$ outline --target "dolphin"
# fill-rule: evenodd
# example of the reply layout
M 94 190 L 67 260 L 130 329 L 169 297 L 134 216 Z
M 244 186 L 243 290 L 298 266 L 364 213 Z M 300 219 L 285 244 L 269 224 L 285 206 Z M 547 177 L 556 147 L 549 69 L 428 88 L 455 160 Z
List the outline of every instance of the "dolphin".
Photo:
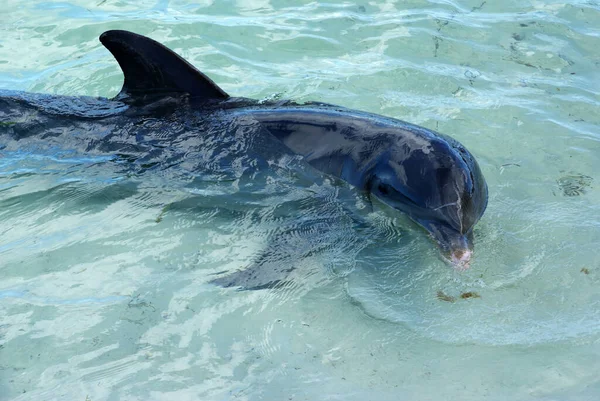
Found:
M 62 142 L 87 152 L 100 152 L 132 155 L 149 163 L 176 161 L 187 151 L 185 138 L 202 135 L 208 131 L 231 130 L 231 124 L 242 122 L 247 126 L 247 135 L 254 135 L 267 145 L 266 150 L 278 147 L 302 157 L 305 162 L 321 172 L 341 179 L 410 218 L 425 230 L 438 246 L 443 257 L 459 270 L 469 267 L 473 252 L 473 228 L 486 210 L 488 195 L 487 184 L 474 156 L 457 140 L 429 129 L 392 118 L 333 105 L 314 102 L 300 104 L 290 101 L 263 102 L 229 95 L 209 78 L 167 47 L 147 37 L 123 30 L 110 30 L 100 35 L 100 41 L 112 54 L 120 66 L 124 75 L 123 87 L 115 98 L 67 97 L 7 91 L 0 91 L 0 149 L 16 149 L 30 138 L 37 137 L 58 143 Z M 234 281 L 228 280 L 225 285 L 240 285 Z M 226 139 L 227 132 L 222 132 L 221 138 Z

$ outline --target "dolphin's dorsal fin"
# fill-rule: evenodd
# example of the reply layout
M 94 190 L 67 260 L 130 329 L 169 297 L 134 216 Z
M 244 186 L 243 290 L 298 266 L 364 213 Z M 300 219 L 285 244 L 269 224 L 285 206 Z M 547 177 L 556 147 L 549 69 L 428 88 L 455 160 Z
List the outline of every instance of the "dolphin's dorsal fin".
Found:
M 147 95 L 156 95 L 172 93 L 188 94 L 202 100 L 211 100 L 226 99 L 230 97 L 209 78 L 177 54 L 163 45 L 147 37 L 123 30 L 111 30 L 103 33 L 100 37 L 100 41 L 112 54 L 120 65 L 124 75 L 124 85 L 117 98 L 141 98 Z

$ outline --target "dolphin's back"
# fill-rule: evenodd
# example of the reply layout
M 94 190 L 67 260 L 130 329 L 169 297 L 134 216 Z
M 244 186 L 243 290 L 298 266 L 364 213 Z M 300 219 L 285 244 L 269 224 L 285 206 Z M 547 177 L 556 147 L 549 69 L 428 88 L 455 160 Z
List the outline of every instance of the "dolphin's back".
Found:
M 259 122 L 274 136 L 295 153 L 304 156 L 305 160 L 320 171 L 339 177 L 360 188 L 364 188 L 368 183 L 369 172 L 378 161 L 398 143 L 404 143 L 406 147 L 412 149 L 421 147 L 432 140 L 445 140 L 435 132 L 398 120 L 330 105 L 309 104 L 307 105 L 294 105 L 274 108 L 264 107 L 241 108 L 235 112 L 250 115 Z

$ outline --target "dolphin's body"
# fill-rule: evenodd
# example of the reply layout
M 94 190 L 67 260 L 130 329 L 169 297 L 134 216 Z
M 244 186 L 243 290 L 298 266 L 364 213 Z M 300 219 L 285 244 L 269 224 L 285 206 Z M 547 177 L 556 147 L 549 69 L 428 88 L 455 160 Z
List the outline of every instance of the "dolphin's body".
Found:
M 456 140 L 428 129 L 391 118 L 319 103 L 298 104 L 291 102 L 260 102 L 249 99 L 230 97 L 207 77 L 166 47 L 148 38 L 125 31 L 108 31 L 99 38 L 116 58 L 125 75 L 123 89 L 115 99 L 67 97 L 0 91 L 0 148 L 17 148 L 29 138 L 35 137 L 69 145 L 83 151 L 133 155 L 138 159 L 166 164 L 175 163 L 186 153 L 186 138 L 218 130 L 225 136 L 235 124 L 247 125 L 247 135 L 255 135 L 266 144 L 265 152 L 272 148 L 281 148 L 302 156 L 307 163 L 325 173 L 338 177 L 378 198 L 389 206 L 404 213 L 427 230 L 440 247 L 444 256 L 459 268 L 467 268 L 472 252 L 472 229 L 484 212 L 487 204 L 487 186 L 479 167 L 473 156 Z M 233 281 L 227 281 L 227 285 L 241 285 Z

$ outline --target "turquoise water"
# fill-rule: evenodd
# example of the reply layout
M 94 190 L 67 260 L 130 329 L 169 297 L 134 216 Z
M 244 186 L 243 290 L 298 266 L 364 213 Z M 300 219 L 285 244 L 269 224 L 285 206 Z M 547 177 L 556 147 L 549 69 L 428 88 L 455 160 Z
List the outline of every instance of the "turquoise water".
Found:
M 131 177 L 105 158 L 54 151 L 0 152 L 0 400 L 545 400 L 600 400 L 600 289 L 600 3 L 593 1 L 388 1 L 384 2 L 232 1 L 4 1 L 0 22 L 0 88 L 68 95 L 113 96 L 123 82 L 118 66 L 96 38 L 105 30 L 120 28 L 146 34 L 176 50 L 231 94 L 262 99 L 281 98 L 322 101 L 395 117 L 449 134 L 462 142 L 477 158 L 490 188 L 489 208 L 475 230 L 475 259 L 467 273 L 456 273 L 441 261 L 432 243 L 405 219 L 382 206 L 364 207 L 360 194 L 320 176 L 311 181 L 297 160 L 277 160 L 266 173 L 266 188 L 257 196 L 238 165 L 232 167 L 228 181 L 188 180 L 158 173 Z M 240 292 L 208 285 L 212 273 L 244 267 L 275 238 L 285 244 L 277 260 L 298 267 L 294 285 L 286 289 Z M 359 209 L 370 226 L 357 230 L 347 208 Z

